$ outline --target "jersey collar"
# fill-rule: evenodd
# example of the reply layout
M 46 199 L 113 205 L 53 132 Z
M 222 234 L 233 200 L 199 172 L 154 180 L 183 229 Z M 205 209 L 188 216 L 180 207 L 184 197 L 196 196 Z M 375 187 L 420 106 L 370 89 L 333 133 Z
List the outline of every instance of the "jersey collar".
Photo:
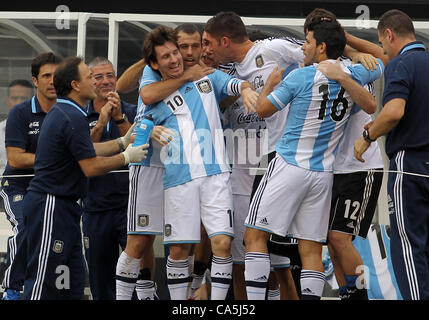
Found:
M 31 99 L 31 112 L 34 114 L 41 113 L 45 113 L 45 112 L 40 105 L 40 104 L 35 94 Z
M 57 103 L 61 103 L 70 105 L 75 108 L 80 112 L 86 117 L 87 115 L 85 108 L 82 107 L 76 102 L 72 99 L 68 97 L 60 97 L 62 98 L 57 98 Z
M 94 108 L 93 101 L 91 100 L 85 109 L 88 115 L 94 114 L 96 113 L 98 114 L 95 110 Z
M 420 49 L 421 50 L 426 50 L 426 48 L 422 41 L 415 41 L 413 42 L 411 42 L 404 46 L 400 51 L 399 55 L 400 55 L 410 50 Z

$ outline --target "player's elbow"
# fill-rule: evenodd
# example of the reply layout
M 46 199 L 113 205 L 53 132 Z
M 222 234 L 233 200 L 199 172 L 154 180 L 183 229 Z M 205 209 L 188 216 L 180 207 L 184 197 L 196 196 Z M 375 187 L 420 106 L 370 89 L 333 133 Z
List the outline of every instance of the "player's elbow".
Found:
M 8 159 L 8 163 L 10 167 L 10 168 L 14 170 L 21 169 L 19 162 L 12 158 L 10 158 Z
M 140 91 L 140 96 L 142 100 L 145 105 L 150 105 L 158 102 L 156 94 L 152 91 L 154 90 L 145 90 L 143 87 Z
M 79 161 L 79 163 L 81 170 L 85 176 L 85 177 L 90 178 L 103 174 L 103 173 L 100 169 L 100 161 L 98 161 L 99 157 L 95 157 L 91 158 L 85 159 Z
M 369 114 L 374 114 L 377 110 L 377 103 L 375 99 L 374 99 L 370 101 L 367 106 L 365 111 Z
M 258 116 L 262 118 L 266 118 L 271 116 L 274 113 L 270 112 L 266 111 L 268 110 L 257 110 Z
M 270 116 L 274 114 L 277 110 L 271 103 L 267 102 L 262 102 L 258 101 L 256 105 L 256 111 L 259 117 L 264 118 L 270 117 Z
M 85 176 L 85 177 L 90 178 L 94 177 L 98 175 L 96 171 L 92 168 L 89 168 L 85 170 L 82 170 Z
M 116 90 L 119 94 L 120 93 L 126 94 L 132 91 L 133 89 L 134 88 L 129 88 L 119 79 L 117 82 L 116 86 Z

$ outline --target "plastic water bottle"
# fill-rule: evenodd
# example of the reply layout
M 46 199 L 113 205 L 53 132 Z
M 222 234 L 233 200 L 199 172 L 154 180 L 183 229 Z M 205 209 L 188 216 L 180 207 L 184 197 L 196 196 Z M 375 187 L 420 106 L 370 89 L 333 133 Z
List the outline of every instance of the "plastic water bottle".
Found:
M 149 143 L 149 140 L 151 136 L 152 131 L 154 127 L 154 123 L 151 114 L 147 114 L 149 115 L 144 116 L 143 120 L 140 123 L 138 127 L 136 138 L 133 144 L 134 147 L 137 146 L 143 145 Z

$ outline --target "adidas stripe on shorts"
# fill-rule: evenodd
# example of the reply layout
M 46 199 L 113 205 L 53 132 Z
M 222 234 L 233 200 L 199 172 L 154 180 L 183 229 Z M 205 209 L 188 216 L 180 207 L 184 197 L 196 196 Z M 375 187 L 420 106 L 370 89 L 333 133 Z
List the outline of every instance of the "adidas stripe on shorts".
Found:
M 328 227 L 333 178 L 333 172 L 321 172 L 308 170 L 286 163 L 281 156 L 277 155 L 270 163 L 266 172 L 252 200 L 245 224 L 248 227 L 259 229 L 283 236 L 290 235 L 295 238 L 322 242 L 326 242 Z
M 130 166 L 129 171 L 129 182 L 130 180 L 128 210 L 127 215 L 128 219 L 127 226 L 127 230 L 128 234 L 144 234 L 159 235 L 163 233 L 164 219 L 164 193 L 162 179 L 164 171 L 163 167 L 150 167 L 136 165 L 138 166 Z

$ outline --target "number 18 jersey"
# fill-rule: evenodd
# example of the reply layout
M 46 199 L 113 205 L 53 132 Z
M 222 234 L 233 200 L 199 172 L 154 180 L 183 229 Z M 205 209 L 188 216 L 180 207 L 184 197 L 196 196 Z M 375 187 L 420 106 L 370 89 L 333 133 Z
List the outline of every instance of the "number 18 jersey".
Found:
M 317 68 L 317 64 L 293 71 L 282 82 L 279 88 L 271 93 L 268 98 L 275 107 L 281 110 L 290 103 L 289 111 L 284 132 L 276 147 L 277 153 L 281 155 L 286 162 L 312 171 L 332 171 L 333 164 L 339 141 L 342 135 L 354 104 L 350 96 L 338 82 L 327 79 Z M 374 81 L 382 75 L 383 65 L 378 58 L 379 64 L 376 70 L 372 72 L 367 70 L 360 64 L 345 67 L 342 62 L 342 69 L 361 85 Z M 329 60 L 334 64 L 334 60 Z

